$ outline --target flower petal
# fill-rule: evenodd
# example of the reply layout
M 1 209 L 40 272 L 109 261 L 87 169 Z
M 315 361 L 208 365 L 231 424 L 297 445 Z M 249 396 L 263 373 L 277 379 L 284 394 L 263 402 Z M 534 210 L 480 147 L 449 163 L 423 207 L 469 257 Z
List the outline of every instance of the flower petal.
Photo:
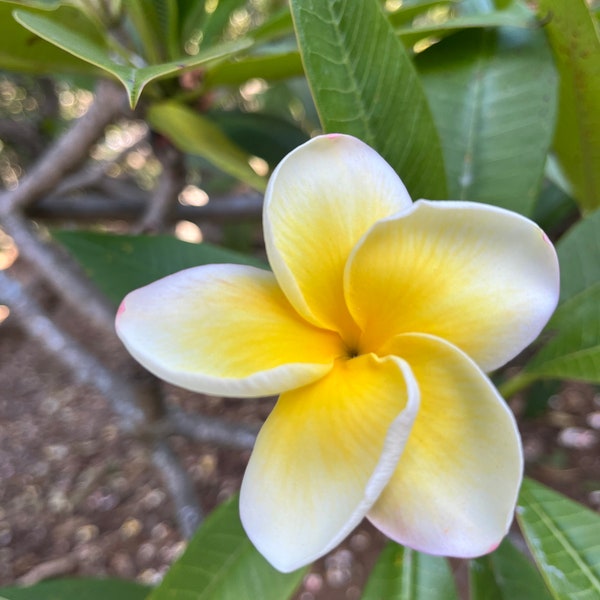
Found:
M 467 353 L 486 371 L 499 367 L 515 356 L 537 337 L 556 307 L 559 290 L 558 260 L 552 245 L 537 224 L 519 215 L 493 206 L 464 202 L 432 202 L 420 200 L 406 211 L 377 223 L 358 245 L 349 263 L 346 275 L 346 293 L 350 311 L 365 334 L 361 349 L 382 354 L 381 345 L 394 334 L 416 332 L 427 333 L 446 339 Z
M 315 138 L 290 153 L 275 170 L 270 180 L 265 197 L 264 220 L 265 241 L 270 264 L 282 289 L 299 313 L 312 322 L 323 327 L 347 331 L 355 328 L 348 314 L 343 297 L 343 270 L 352 248 L 361 237 L 376 221 L 410 205 L 411 201 L 406 189 L 394 171 L 379 154 L 358 139 L 346 135 L 334 134 Z
M 344 352 L 340 337 L 329 331 L 319 329 L 304 321 L 293 309 L 279 288 L 272 273 L 251 267 L 236 265 L 208 265 L 182 271 L 134 291 L 125 298 L 117 316 L 117 332 L 131 354 L 149 370 L 167 381 L 195 391 L 226 396 L 257 396 L 270 395 L 304 385 L 319 378 L 332 369 L 335 358 Z
M 414 374 L 421 393 L 421 406 L 408 442 L 392 479 L 369 514 L 369 519 L 389 537 L 414 549 L 437 555 L 471 557 L 485 554 L 495 548 L 510 526 L 522 476 L 523 461 L 520 440 L 514 417 L 491 383 L 470 358 L 447 342 L 429 335 L 398 335 L 393 345 L 397 354 L 406 360 Z
M 404 362 L 394 357 L 382 359 L 369 355 L 346 361 L 341 359 L 325 378 L 306 387 L 283 394 L 260 432 L 242 484 L 240 500 L 241 519 L 247 533 L 260 552 L 278 569 L 287 572 L 309 563 L 335 547 L 361 520 L 378 497 L 396 466 L 418 410 L 418 391 L 411 373 Z

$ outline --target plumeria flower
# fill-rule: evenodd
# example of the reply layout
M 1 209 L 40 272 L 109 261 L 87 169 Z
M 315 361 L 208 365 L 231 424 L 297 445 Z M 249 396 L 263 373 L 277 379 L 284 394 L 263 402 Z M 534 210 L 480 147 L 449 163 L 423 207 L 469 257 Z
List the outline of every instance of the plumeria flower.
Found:
M 264 235 L 271 272 L 248 266 L 226 264 L 203 266 L 179 272 L 128 294 L 119 311 L 116 329 L 131 354 L 152 372 L 170 382 L 204 394 L 253 397 L 280 394 L 277 404 L 259 433 L 240 491 L 240 514 L 246 532 L 260 552 L 280 571 L 291 571 L 323 555 L 340 543 L 365 516 L 390 538 L 413 549 L 436 555 L 472 557 L 492 551 L 509 529 L 522 476 L 522 450 L 515 419 L 485 373 L 501 366 L 535 340 L 557 305 L 559 284 L 558 265 L 553 245 L 535 223 L 515 213 L 480 203 L 411 201 L 402 181 L 380 155 L 353 136 L 334 134 L 315 138 L 290 153 L 272 174 L 264 201 Z

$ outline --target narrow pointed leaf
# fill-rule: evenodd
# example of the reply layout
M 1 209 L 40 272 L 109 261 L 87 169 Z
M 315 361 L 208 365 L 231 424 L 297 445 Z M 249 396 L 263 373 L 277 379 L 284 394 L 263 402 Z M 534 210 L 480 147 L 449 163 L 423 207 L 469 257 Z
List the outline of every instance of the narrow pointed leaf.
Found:
M 511 542 L 505 540 L 495 552 L 475 560 L 471 561 L 469 570 L 470 590 L 470 600 L 552 600 L 552 597 L 545 584 L 543 579 L 531 561 L 522 553 L 513 546 Z
M 357 2 L 350 0 L 291 0 L 292 13 L 303 62 L 324 131 L 352 134 L 375 148 L 398 172 L 413 197 L 444 198 L 446 190 L 444 165 L 438 136 L 424 92 L 411 60 L 376 0 Z
M 112 53 L 103 39 L 96 38 L 87 35 L 79 29 L 74 29 L 65 24 L 55 14 L 41 15 L 26 11 L 19 10 L 14 12 L 15 19 L 22 25 L 38 36 L 81 59 L 104 70 L 119 80 L 125 86 L 132 108 L 136 105 L 145 86 L 151 82 L 164 77 L 176 77 L 186 69 L 199 66 L 207 62 L 231 55 L 251 45 L 250 40 L 243 40 L 221 44 L 191 57 L 176 61 L 140 67 L 117 63 L 112 57 Z
M 474 30 L 462 32 L 442 41 L 420 55 L 417 61 L 442 140 L 447 168 L 450 198 L 490 203 L 528 215 L 532 212 L 544 171 L 545 161 L 552 137 L 556 102 L 556 76 L 550 51 L 543 34 L 538 31 L 502 27 L 496 30 Z
M 599 28 L 585 0 L 539 0 L 539 18 L 548 19 L 544 29 L 553 48 L 560 77 L 560 95 L 558 119 L 554 141 L 554 148 L 564 172 L 570 181 L 575 198 L 583 210 L 589 211 L 600 207 L 600 110 L 600 47 Z
M 257 260 L 239 253 L 205 243 L 199 244 L 191 244 L 166 235 L 154 236 L 142 235 L 138 236 L 76 231 L 53 231 L 53 237 L 66 247 L 82 266 L 90 278 L 116 306 L 128 292 L 148 284 L 162 277 L 184 269 L 204 264 L 217 263 L 225 263 L 248 264 L 261 267 L 265 265 Z
M 203 157 L 217 167 L 260 191 L 264 191 L 266 187 L 266 179 L 253 171 L 249 163 L 250 156 L 239 147 L 213 122 L 208 118 L 179 103 L 172 101 L 156 104 L 150 107 L 147 114 L 148 121 L 154 130 L 160 132 L 172 142 L 181 151 Z
M 93 65 L 40 38 L 16 22 L 11 14 L 20 4 L 2 2 L 0 6 L 0 68 L 13 71 L 37 74 L 57 74 L 61 73 L 90 74 L 96 74 L 100 71 Z M 59 7 L 56 13 L 66 24 L 76 29 L 84 29 L 90 25 L 80 12 L 70 7 Z
M 526 540 L 541 573 L 556 600 L 597 600 L 600 596 L 600 515 L 536 482 L 526 479 L 523 484 L 517 510 L 517 517 Z
M 405 600 L 458 600 L 453 577 L 447 561 L 443 558 L 423 554 L 403 547 L 390 541 L 383 551 L 368 580 L 361 600 L 380 600 L 384 599 Z
M 237 499 L 235 498 L 218 507 L 207 519 L 190 542 L 186 551 L 173 565 L 158 588 L 149 596 L 150 600 L 285 600 L 291 596 L 300 583 L 307 569 L 301 569 L 292 573 L 284 574 L 277 571 L 267 563 L 249 541 L 239 520 Z

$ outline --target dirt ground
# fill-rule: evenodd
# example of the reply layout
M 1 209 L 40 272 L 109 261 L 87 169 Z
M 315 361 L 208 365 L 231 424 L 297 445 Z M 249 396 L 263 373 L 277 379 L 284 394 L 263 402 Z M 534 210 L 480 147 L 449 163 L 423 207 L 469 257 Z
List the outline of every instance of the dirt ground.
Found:
M 173 505 L 146 446 L 121 434 L 107 401 L 93 390 L 75 385 L 60 363 L 24 336 L 10 316 L 0 327 L 0 585 L 32 582 L 43 578 L 72 575 L 115 576 L 152 584 L 157 582 L 186 545 L 175 524 Z M 589 386 L 569 384 L 549 398 L 549 410 L 534 418 L 520 417 L 529 474 L 598 510 L 600 505 L 600 396 Z M 296 597 L 301 600 L 358 600 L 365 579 L 384 543 L 383 537 L 365 522 L 337 549 L 314 566 Z M 173 438 L 173 444 L 195 485 L 203 507 L 207 512 L 238 489 L 248 454 Z M 188 408 L 257 423 L 264 419 L 272 404 L 270 400 L 242 401 L 195 397 L 169 387 L 169 399 Z M 58 304 L 51 311 L 59 321 L 69 320 L 69 312 Z M 513 408 L 521 416 L 526 407 L 517 401 Z

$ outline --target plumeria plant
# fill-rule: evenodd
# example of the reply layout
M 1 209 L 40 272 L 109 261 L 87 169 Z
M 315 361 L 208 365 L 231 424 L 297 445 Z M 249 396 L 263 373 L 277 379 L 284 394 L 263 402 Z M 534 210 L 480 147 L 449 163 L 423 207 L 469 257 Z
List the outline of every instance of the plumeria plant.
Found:
M 584 0 L 302 0 L 102 2 L 1 0 L 0 66 L 40 73 L 50 70 L 113 78 L 126 90 L 129 104 L 161 140 L 236 188 L 261 192 L 265 262 L 251 255 L 151 236 L 54 231 L 115 304 L 117 334 L 131 355 L 158 378 L 200 394 L 238 398 L 278 397 L 257 438 L 239 492 L 207 518 L 156 588 L 117 581 L 56 581 L 24 589 L 0 590 L 6 600 L 58 597 L 68 600 L 89 596 L 156 600 L 293 599 L 312 563 L 337 547 L 365 517 L 389 539 L 361 593 L 362 600 L 458 600 L 468 587 L 470 600 L 599 599 L 600 595 L 600 516 L 528 477 L 517 420 L 508 402 L 517 394 L 524 404 L 540 381 L 578 380 L 592 387 L 600 382 L 600 40 L 597 6 Z M 457 587 L 448 558 L 465 560 L 468 581 Z

